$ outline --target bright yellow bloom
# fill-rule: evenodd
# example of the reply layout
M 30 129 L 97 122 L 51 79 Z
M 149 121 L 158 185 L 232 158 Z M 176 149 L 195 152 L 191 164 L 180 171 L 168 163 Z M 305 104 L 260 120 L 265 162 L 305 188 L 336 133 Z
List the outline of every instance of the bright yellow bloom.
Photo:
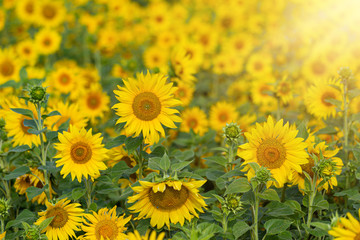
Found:
M 282 119 L 275 124 L 272 117 L 270 115 L 266 122 L 261 125 L 257 123 L 255 128 L 252 128 L 250 132 L 243 133 L 249 142 L 240 146 L 239 156 L 244 159 L 245 171 L 248 171 L 247 176 L 249 180 L 254 177 L 255 173 L 253 169 L 247 164 L 251 162 L 255 162 L 264 167 L 268 168 L 272 175 L 272 177 L 276 179 L 275 186 L 279 188 L 283 186 L 287 181 L 293 169 L 301 174 L 302 170 L 301 165 L 308 163 L 307 159 L 308 155 L 305 150 L 306 146 L 302 138 L 297 137 L 298 130 L 294 130 L 289 127 L 289 123 L 284 124 Z M 268 182 L 269 187 L 273 182 Z
M 124 87 L 118 86 L 119 90 L 113 90 L 120 103 L 118 103 L 113 106 L 120 117 L 116 123 L 126 122 L 125 129 L 128 134 L 138 136 L 142 133 L 143 137 L 148 143 L 153 144 L 159 141 L 159 138 L 165 136 L 165 132 L 162 125 L 171 128 L 176 128 L 175 122 L 181 122 L 181 118 L 177 115 L 179 110 L 172 109 L 182 103 L 173 97 L 176 88 L 172 86 L 172 83 L 166 83 L 166 77 L 161 74 L 152 74 L 148 73 L 145 75 L 141 73 L 137 75 L 137 79 L 129 78 L 124 81 Z
M 10 80 L 18 81 L 20 80 L 19 73 L 22 66 L 22 64 L 19 60 L 12 48 L 1 50 L 0 48 L 0 84 L 2 84 Z
M 70 238 L 76 237 L 75 231 L 80 231 L 81 222 L 84 210 L 79 207 L 82 206 L 78 203 L 70 203 L 70 201 L 65 198 L 54 204 L 46 203 L 47 208 L 45 211 L 38 213 L 40 217 L 34 224 L 39 225 L 45 220 L 50 217 L 54 217 L 52 221 L 42 232 L 46 232 L 46 235 L 49 240 L 67 240 Z
M 60 158 L 56 162 L 56 167 L 63 166 L 60 172 L 64 178 L 70 173 L 73 181 L 75 178 L 81 183 L 83 175 L 88 180 L 88 176 L 93 177 L 100 175 L 100 170 L 104 170 L 107 168 L 103 161 L 107 158 L 107 150 L 101 142 L 102 141 L 101 132 L 92 136 L 92 129 L 87 131 L 83 128 L 79 129 L 74 126 L 70 125 L 70 131 L 61 133 L 58 136 L 60 143 L 55 144 L 55 149 L 59 150 L 55 158 Z
M 49 29 L 44 28 L 39 31 L 35 36 L 35 43 L 37 51 L 41 54 L 47 55 L 55 53 L 59 48 L 60 46 L 61 40 L 61 36 L 57 31 Z
M 188 132 L 192 129 L 195 133 L 200 135 L 200 136 L 204 135 L 208 128 L 208 120 L 206 115 L 205 112 L 198 107 L 192 107 L 194 108 L 189 108 L 185 109 L 182 113 L 182 116 L 183 120 L 180 127 L 180 131 L 184 132 Z
M 226 102 L 218 102 L 210 108 L 210 115 L 209 119 L 210 125 L 211 128 L 217 131 L 221 131 L 226 125 L 226 123 L 237 122 L 238 118 L 238 114 L 234 105 L 231 104 Z
M 129 208 L 132 211 L 139 214 L 136 219 L 151 218 L 150 223 L 152 227 L 157 226 L 158 230 L 165 225 L 169 228 L 171 222 L 175 224 L 179 222 L 182 227 L 186 218 L 189 222 L 194 216 L 198 217 L 197 210 L 203 214 L 203 209 L 207 206 L 203 198 L 199 193 L 198 188 L 204 184 L 207 180 L 199 181 L 192 180 L 188 181 L 169 180 L 158 183 L 140 181 L 141 186 L 132 187 L 136 194 L 128 198 L 128 202 L 131 203 L 137 202 Z
M 335 237 L 334 240 L 356 240 L 360 239 L 360 224 L 359 220 L 355 219 L 350 212 L 345 215 L 348 217 L 341 217 L 337 224 L 328 232 L 331 236 Z M 360 209 L 359 211 L 359 219 L 360 217 Z
M 128 233 L 127 236 L 128 240 L 163 240 L 165 236 L 165 232 L 160 233 L 157 237 L 156 235 L 156 231 L 155 230 L 151 232 L 149 228 L 144 236 L 141 236 L 137 230 L 136 230 L 132 233 Z
M 49 27 L 55 27 L 59 25 L 64 21 L 66 13 L 66 10 L 64 5 L 62 1 L 52 0 L 42 0 L 39 5 L 39 9 L 37 13 L 36 23 L 42 26 Z

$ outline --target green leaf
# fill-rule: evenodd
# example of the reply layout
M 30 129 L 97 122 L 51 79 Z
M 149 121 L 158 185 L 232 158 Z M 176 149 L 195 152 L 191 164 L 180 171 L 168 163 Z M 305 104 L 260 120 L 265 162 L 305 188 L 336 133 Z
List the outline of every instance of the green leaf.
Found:
M 125 161 L 121 161 L 117 163 L 112 167 L 111 171 L 111 175 L 114 177 L 120 177 L 124 174 L 123 173 L 129 169 L 129 167 L 126 163 Z
M 207 161 L 216 163 L 222 166 L 226 166 L 228 162 L 228 161 L 225 157 L 219 156 L 211 156 L 209 157 L 208 157 L 203 158 Z
M 264 225 L 265 228 L 267 232 L 266 233 L 267 235 L 271 235 L 278 234 L 288 229 L 292 223 L 291 221 L 283 219 L 271 219 L 267 221 L 266 221 Z
M 82 188 L 76 188 L 72 190 L 72 195 L 71 193 L 72 200 L 76 201 L 77 200 L 81 198 L 81 197 L 85 195 L 86 191 L 86 189 Z
M 277 192 L 273 189 L 266 189 L 262 194 L 261 192 L 260 197 L 265 200 L 275 201 L 279 201 L 280 203 L 280 199 Z
M 328 232 L 330 229 L 330 221 L 329 223 L 321 222 L 311 222 L 311 226 L 313 226 L 317 228 L 326 231 L 324 232 Z
M 304 223 L 303 222 L 301 226 L 308 232 L 312 235 L 316 236 L 317 237 L 321 237 L 327 235 L 327 231 L 325 231 L 321 229 L 316 227 L 317 228 L 310 228 Z
M 141 144 L 143 140 L 141 136 L 133 138 L 131 137 L 127 137 L 125 140 L 125 146 L 128 152 L 130 153 L 136 150 Z
M 51 141 L 56 138 L 58 137 L 58 132 L 56 131 L 49 131 L 45 133 L 47 140 L 47 141 Z
M 228 186 L 226 192 L 225 190 L 225 195 L 235 193 L 242 193 L 247 192 L 252 189 L 247 179 L 245 178 L 239 178 L 234 181 Z
M 30 147 L 27 145 L 20 145 L 22 146 L 18 146 L 8 151 L 11 152 L 24 152 L 30 150 Z
M 159 157 L 161 158 L 164 154 L 166 151 L 165 147 L 163 146 L 157 146 L 149 155 L 150 158 L 155 157 Z
M 35 121 L 32 119 L 24 119 L 23 121 L 23 125 L 27 127 L 34 128 L 32 129 L 37 129 L 37 125 Z
M 329 202 L 328 204 L 327 200 L 323 199 L 323 196 L 321 194 L 317 194 L 319 195 L 316 195 L 315 200 L 314 198 L 313 206 L 319 209 L 323 209 L 326 210 L 329 208 Z M 316 210 L 315 208 L 314 210 Z
M 326 102 L 330 103 L 334 105 L 339 109 L 341 109 L 342 103 L 342 101 L 336 99 L 330 98 L 329 99 L 325 99 L 325 103 Z
M 259 168 L 260 170 L 260 167 L 257 163 L 253 162 L 251 162 L 247 164 L 251 166 L 250 167 L 256 172 Z
M 40 231 L 44 230 L 52 221 L 55 216 L 53 216 L 48 218 L 47 218 L 43 221 L 40 223 L 39 227 Z
M 29 200 L 29 201 L 33 199 L 35 197 L 39 195 L 43 192 L 44 192 L 45 188 L 46 187 L 40 188 L 38 188 L 36 187 L 31 186 L 26 189 L 27 196 Z
M 10 173 L 4 177 L 4 180 L 9 180 L 14 179 L 25 174 L 29 173 L 30 171 L 29 167 L 27 166 L 22 166 L 18 168 L 17 168 Z
M 45 119 L 52 116 L 61 116 L 60 112 L 59 112 L 55 110 L 55 111 L 50 112 L 49 114 L 43 115 L 42 114 L 42 119 Z
M 56 167 L 56 163 L 52 161 L 50 162 L 51 161 L 46 161 L 46 166 L 39 166 L 38 169 L 42 170 L 46 170 L 52 174 L 54 174 L 54 175 L 60 171 L 60 170 L 61 169 Z
M 31 128 L 28 130 L 28 133 L 36 135 L 42 134 L 41 133 L 46 131 L 48 129 L 46 127 L 41 130 L 41 131 Z
M 292 215 L 294 212 L 294 210 L 289 206 L 283 203 L 275 201 L 271 202 L 267 205 L 268 211 L 267 209 L 266 214 L 272 216 L 276 217 Z
M 107 149 L 111 149 L 122 145 L 125 143 L 126 136 L 122 135 L 119 136 L 114 138 L 105 144 L 105 146 Z
M 161 170 L 160 163 L 161 158 L 159 157 L 152 157 L 154 158 L 150 158 L 148 162 L 148 167 L 151 169 L 155 170 L 159 170 L 159 171 Z
M 163 156 L 160 160 L 160 166 L 162 170 L 167 171 L 170 167 L 170 160 L 167 154 L 165 152 Z
M 182 161 L 186 161 L 190 159 L 194 158 L 194 151 L 190 150 L 187 150 L 181 153 L 183 154 L 179 156 L 176 156 L 176 158 Z
M 6 226 L 6 230 L 7 229 L 11 227 L 17 227 L 21 226 L 22 223 L 20 222 L 26 222 L 30 224 L 31 224 L 35 221 L 36 217 L 35 213 L 32 212 L 32 211 L 25 209 L 18 215 L 16 219 L 8 222 Z
M 331 134 L 329 135 L 333 134 L 337 134 L 338 131 L 333 127 L 329 126 L 326 127 L 321 129 L 315 133 L 316 135 L 323 134 Z
M 305 122 L 302 121 L 300 125 L 299 125 L 297 129 L 298 129 L 298 132 L 297 137 L 303 138 L 305 140 L 307 139 L 309 134 L 307 130 Z
M 28 75 L 25 67 L 22 67 L 20 70 L 19 75 L 22 82 L 26 80 L 27 78 L 28 80 Z
M 358 96 L 360 96 L 360 89 L 351 89 L 353 90 L 348 90 L 348 95 L 350 99 L 352 99 Z
M 28 117 L 33 118 L 34 118 L 33 113 L 31 110 L 22 108 L 9 108 L 13 111 L 19 114 L 21 114 Z
M 89 210 L 91 210 L 95 212 L 97 211 L 97 207 L 98 208 L 96 203 L 95 202 L 91 203 L 91 205 L 89 206 Z
M 179 171 L 181 170 L 190 164 L 193 161 L 185 161 L 183 162 L 175 163 L 171 165 L 171 170 L 174 171 Z
M 233 233 L 236 239 L 237 239 L 251 229 L 248 224 L 244 221 L 240 221 L 236 223 L 235 223 L 233 227 L 232 228 Z
M 226 180 L 222 177 L 218 177 L 220 178 L 216 179 L 216 182 L 215 182 L 219 189 L 222 190 L 226 187 L 227 180 Z

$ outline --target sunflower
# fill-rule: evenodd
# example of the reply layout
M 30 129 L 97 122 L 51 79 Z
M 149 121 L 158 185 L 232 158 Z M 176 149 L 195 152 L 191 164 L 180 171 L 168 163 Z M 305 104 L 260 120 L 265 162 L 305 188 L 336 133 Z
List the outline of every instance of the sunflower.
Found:
M 131 220 L 131 216 L 124 218 L 125 214 L 117 218 L 116 209 L 116 205 L 112 209 L 102 208 L 96 212 L 91 213 L 93 214 L 85 214 L 84 217 L 82 229 L 85 233 L 84 238 L 90 240 L 101 240 L 105 239 L 118 240 L 124 240 L 127 238 L 124 232 L 127 228 L 124 226 Z
M 147 48 L 144 52 L 143 56 L 144 60 L 144 64 L 146 68 L 151 69 L 157 68 L 162 72 L 167 72 L 168 70 L 168 52 L 167 50 L 157 46 L 154 46 Z
M 87 180 L 88 176 L 94 177 L 100 174 L 99 170 L 104 170 L 107 168 L 103 161 L 107 158 L 107 150 L 101 142 L 102 141 L 101 132 L 92 136 L 92 128 L 88 132 L 83 128 L 79 129 L 74 126 L 70 125 L 70 132 L 59 133 L 58 137 L 60 142 L 54 145 L 58 152 L 55 158 L 61 158 L 56 161 L 56 167 L 63 166 L 60 172 L 64 178 L 70 173 L 73 181 L 76 177 L 80 183 L 83 175 Z
M 238 114 L 234 105 L 223 101 L 222 102 L 218 102 L 210 108 L 210 115 L 209 119 L 210 125 L 211 128 L 217 131 L 221 131 L 226 124 L 226 123 L 237 122 L 238 118 Z
M 120 78 L 127 78 L 129 77 L 129 73 L 120 65 L 118 64 L 114 64 L 112 70 L 111 69 L 111 74 L 113 77 Z
M 26 194 L 26 198 L 28 199 L 27 191 L 26 193 L 27 188 L 32 186 L 38 188 L 43 188 L 45 180 L 43 172 L 38 170 L 37 168 L 30 168 L 31 172 L 31 174 L 25 174 L 21 176 L 20 176 L 15 180 L 14 187 L 17 192 L 21 195 Z M 33 198 L 32 198 L 31 202 L 35 203 L 35 201 L 39 204 L 44 204 L 48 200 L 45 192 L 43 192 Z M 55 193 L 51 186 L 51 183 L 49 183 L 49 188 L 50 198 L 53 198 L 52 197 Z
M 85 88 L 88 89 L 94 84 L 99 83 L 100 79 L 99 73 L 97 69 L 96 68 L 92 66 L 89 66 L 83 69 L 80 69 L 80 73 L 79 73 L 82 78 L 85 79 Z
M 24 120 L 31 120 L 31 118 L 15 112 L 9 108 L 22 108 L 26 109 L 31 110 L 36 118 L 37 114 L 36 110 L 33 104 L 29 105 L 29 106 L 24 103 L 24 101 L 13 98 L 12 101 L 6 101 L 8 102 L 2 106 L 6 112 L 4 117 L 5 119 L 5 129 L 9 137 L 13 137 L 12 142 L 13 140 L 14 146 L 27 145 L 31 147 L 33 145 L 37 146 L 40 145 L 40 136 L 38 135 L 32 134 L 27 131 L 31 128 L 24 125 Z
M 119 102 L 113 106 L 117 111 L 117 113 L 120 117 L 116 123 L 126 122 L 125 127 L 127 133 L 133 135 L 137 136 L 141 133 L 147 142 L 151 144 L 158 142 L 160 137 L 164 137 L 165 133 L 162 124 L 170 128 L 176 128 L 175 122 L 182 122 L 181 118 L 177 115 L 179 111 L 172 108 L 181 104 L 181 102 L 173 97 L 176 90 L 172 83 L 166 83 L 166 77 L 161 74 L 156 74 L 152 75 L 148 72 L 146 76 L 142 73 L 137 75 L 137 79 L 130 78 L 124 81 L 125 88 L 118 86 L 119 90 L 114 91 Z
M 59 48 L 60 46 L 61 40 L 61 36 L 57 31 L 49 29 L 43 28 L 35 35 L 35 44 L 37 52 L 41 54 L 47 55 L 55 53 Z
M 135 213 L 140 213 L 136 219 L 151 218 L 150 223 L 152 227 L 157 226 L 158 230 L 166 224 L 169 229 L 171 222 L 175 224 L 179 222 L 182 227 L 186 218 L 189 222 L 194 216 L 198 217 L 197 210 L 203 214 L 203 209 L 207 206 L 203 198 L 199 193 L 198 188 L 202 186 L 207 180 L 198 181 L 192 180 L 187 181 L 181 180 L 168 180 L 158 183 L 139 181 L 141 186 L 132 187 L 136 194 L 128 198 L 128 202 L 131 203 L 137 202 L 132 206 L 128 208 Z
M 356 240 L 360 239 L 360 222 L 352 216 L 352 214 L 348 212 L 346 215 L 348 217 L 341 217 L 335 226 L 328 232 L 331 236 L 335 237 L 334 240 Z M 360 208 L 359 210 L 359 219 L 360 217 Z
M 183 120 L 180 127 L 180 131 L 185 132 L 189 132 L 191 128 L 195 133 L 201 135 L 202 137 L 207 130 L 208 128 L 208 120 L 206 115 L 205 112 L 198 107 L 192 107 L 194 108 L 189 108 L 185 110 L 182 112 L 182 116 Z
M 36 4 L 36 2 L 32 0 L 21 0 L 16 2 L 16 6 L 15 10 L 17 15 L 20 20 L 26 23 L 34 23 L 38 9 L 38 4 Z
M 313 154 L 319 157 L 321 152 L 324 157 L 330 159 L 335 163 L 336 169 L 335 174 L 340 176 L 342 169 L 343 163 L 341 159 L 337 157 L 334 157 L 340 149 L 332 150 L 327 150 L 328 146 L 323 142 L 318 143 L 314 148 L 314 142 L 310 140 L 311 141 L 306 141 L 308 145 L 308 153 Z M 306 178 L 304 174 L 293 171 L 292 177 L 292 181 L 293 185 L 297 184 L 300 191 L 303 192 L 302 190 L 305 189 L 305 178 Z M 308 156 L 308 164 L 301 165 L 302 170 L 309 174 L 311 178 L 315 177 L 312 169 L 315 165 L 313 157 Z M 335 186 L 337 186 L 337 181 L 336 176 L 332 176 L 321 188 L 318 188 L 318 190 L 324 189 L 328 190 L 330 185 L 331 190 Z M 316 181 L 318 185 L 323 179 L 321 178 Z M 311 137 L 310 133 L 310 138 L 315 139 Z
M 19 60 L 15 54 L 15 52 L 11 48 L 0 50 L 0 85 L 10 80 L 18 81 L 20 80 L 19 73 L 22 66 L 21 62 Z
M 95 123 L 96 122 L 96 118 L 103 118 L 105 113 L 109 111 L 110 110 L 108 106 L 110 102 L 110 98 L 107 94 L 107 93 L 102 91 L 102 88 L 100 84 L 94 84 L 79 98 L 78 103 L 83 113 L 90 119 L 91 123 Z
M 35 45 L 33 40 L 28 39 L 18 43 L 16 47 L 16 51 L 21 60 L 28 64 L 32 66 L 35 65 L 38 58 L 38 54 L 34 46 Z
M 247 176 L 249 180 L 255 175 L 254 170 L 247 164 L 251 162 L 257 162 L 260 166 L 267 167 L 270 171 L 274 179 L 276 179 L 275 186 L 279 188 L 283 186 L 287 181 L 292 170 L 302 173 L 301 165 L 308 163 L 307 159 L 308 155 L 305 150 L 306 146 L 302 138 L 297 138 L 296 136 L 298 131 L 290 128 L 288 123 L 284 124 L 282 119 L 275 124 L 272 117 L 270 115 L 266 122 L 261 125 L 256 123 L 256 127 L 251 129 L 251 133 L 246 131 L 245 135 L 249 142 L 240 146 L 239 156 L 244 159 L 245 171 L 248 171 Z M 268 184 L 271 185 L 272 181 Z
M 231 101 L 238 105 L 240 105 L 246 102 L 249 98 L 249 94 L 248 94 L 250 87 L 250 82 L 246 80 L 240 79 L 231 83 L 227 90 L 227 95 Z
M 193 64 L 190 57 L 187 53 L 185 49 L 181 48 L 178 48 L 172 51 L 170 58 L 171 66 L 175 76 L 181 81 L 189 84 L 193 84 L 196 80 L 197 79 L 193 76 L 196 72 L 196 68 Z
M 293 97 L 293 90 L 292 83 L 286 78 L 288 77 L 285 77 L 277 84 L 275 93 L 277 97 L 281 98 L 280 99 L 283 104 L 288 104 L 291 99 L 292 101 Z
M 46 232 L 46 235 L 49 240 L 66 240 L 76 237 L 75 231 L 80 231 L 80 228 L 84 209 L 79 208 L 82 206 L 78 203 L 69 203 L 71 201 L 66 198 L 60 200 L 56 203 L 52 204 L 48 202 L 45 203 L 47 208 L 45 211 L 39 213 L 40 218 L 33 224 L 39 225 L 45 220 L 50 217 L 54 217 L 50 224 L 41 232 Z
M 147 230 L 146 234 L 143 236 L 142 237 L 136 229 L 133 233 L 128 233 L 127 235 L 127 239 L 130 240 L 163 240 L 165 236 L 165 232 L 160 233 L 157 237 L 156 231 L 153 231 Z
M 341 85 L 339 81 L 335 79 L 330 79 L 325 81 L 318 81 L 312 86 L 306 92 L 304 101 L 308 112 L 318 118 L 323 118 L 325 119 L 331 116 L 334 117 L 337 115 L 336 106 L 325 100 L 333 99 L 341 102 L 341 92 L 337 89 L 332 86 L 336 86 L 341 89 Z
M 273 61 L 270 54 L 266 53 L 258 53 L 251 55 L 246 65 L 246 69 L 247 71 L 251 76 L 262 77 L 266 76 L 271 74 L 272 70 L 272 63 Z
M 175 80 L 177 83 L 177 89 L 174 93 L 174 96 L 177 98 L 182 102 L 182 106 L 188 106 L 193 98 L 193 95 L 195 90 L 193 85 L 187 84 L 183 82 Z
M 66 13 L 66 10 L 63 3 L 61 1 L 53 0 L 45 0 L 40 3 L 38 7 L 36 23 L 43 26 L 48 27 L 55 27 L 59 25 L 64 21 Z
M 57 111 L 62 115 L 58 116 L 52 116 L 48 118 L 47 117 L 47 122 L 48 128 L 54 131 L 57 131 L 62 124 L 69 120 L 69 125 L 72 125 L 79 129 L 86 127 L 87 125 L 88 120 L 85 115 L 80 109 L 78 105 L 77 104 L 65 103 L 61 102 L 63 101 L 59 101 L 55 104 L 51 105 L 49 103 L 48 112 Z
M 80 91 L 81 87 L 79 87 L 78 83 L 78 79 L 79 79 L 76 74 L 77 72 L 72 69 L 65 66 L 60 66 L 62 67 L 59 67 L 54 71 L 50 73 L 47 79 L 46 83 L 49 87 L 50 92 L 61 93 L 66 94 Z

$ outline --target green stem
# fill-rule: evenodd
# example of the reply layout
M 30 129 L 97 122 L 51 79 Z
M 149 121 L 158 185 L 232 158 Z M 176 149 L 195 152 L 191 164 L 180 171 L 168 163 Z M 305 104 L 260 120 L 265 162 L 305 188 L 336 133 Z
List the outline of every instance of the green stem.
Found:
M 283 188 L 282 189 L 281 198 L 281 202 L 284 202 L 286 197 L 286 194 L 287 184 L 284 184 Z
M 92 192 L 92 184 L 91 179 L 85 179 L 86 195 L 86 199 L 87 207 L 88 211 L 92 202 L 91 194 Z
M 349 168 L 348 149 L 348 108 L 347 95 L 348 87 L 347 80 L 345 77 L 343 80 L 344 89 L 343 92 L 344 113 L 343 132 L 344 130 L 344 150 L 345 154 L 344 159 L 346 166 L 346 189 L 348 189 L 350 188 L 349 173 Z
M 279 121 L 281 116 L 281 107 L 280 98 L 279 97 L 275 98 L 277 99 L 277 108 L 276 117 L 277 121 Z
M 143 177 L 143 160 L 142 155 L 143 147 L 143 143 L 141 143 L 140 146 L 138 154 L 138 163 L 139 167 L 138 180 L 141 180 Z
M 225 234 L 227 231 L 228 219 L 228 215 L 226 214 L 223 215 L 222 224 L 224 232 Z
M 98 71 L 98 73 L 100 77 L 100 82 L 102 78 L 102 74 L 101 71 L 102 73 L 101 59 L 101 55 L 100 50 L 96 50 L 94 54 L 95 54 L 95 64 Z
M 2 216 L 1 219 L 1 233 L 3 233 L 5 229 L 4 224 L 4 220 Z
M 308 206 L 309 206 L 308 211 L 307 223 L 306 223 L 308 228 L 312 227 L 311 226 L 311 224 L 313 213 L 313 202 L 315 198 L 317 191 L 317 186 L 316 181 L 317 183 L 317 178 L 315 175 L 313 180 L 312 178 L 311 187 L 311 191 L 309 195 L 309 199 Z M 307 233 L 306 239 L 309 239 L 310 235 L 310 233 L 306 231 Z
M 255 202 L 255 203 L 253 207 L 253 211 L 254 223 L 253 221 L 254 227 L 253 234 L 254 240 L 258 240 L 258 220 L 259 204 L 260 200 L 258 195 L 259 191 L 259 186 L 257 186 L 254 192 Z
M 228 171 L 231 171 L 232 169 L 232 163 L 234 160 L 234 151 L 235 145 L 232 141 L 229 147 L 228 162 Z

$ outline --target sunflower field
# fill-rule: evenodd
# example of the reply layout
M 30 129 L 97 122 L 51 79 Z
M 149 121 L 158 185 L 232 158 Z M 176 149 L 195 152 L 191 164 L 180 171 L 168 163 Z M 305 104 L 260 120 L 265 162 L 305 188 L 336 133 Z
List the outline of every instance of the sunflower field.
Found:
M 0 0 L 0 240 L 67 240 L 71 239 L 84 240 L 289 240 L 293 239 L 316 240 L 360 240 L 360 27 L 360 2 L 355 0 L 41 0 Z

